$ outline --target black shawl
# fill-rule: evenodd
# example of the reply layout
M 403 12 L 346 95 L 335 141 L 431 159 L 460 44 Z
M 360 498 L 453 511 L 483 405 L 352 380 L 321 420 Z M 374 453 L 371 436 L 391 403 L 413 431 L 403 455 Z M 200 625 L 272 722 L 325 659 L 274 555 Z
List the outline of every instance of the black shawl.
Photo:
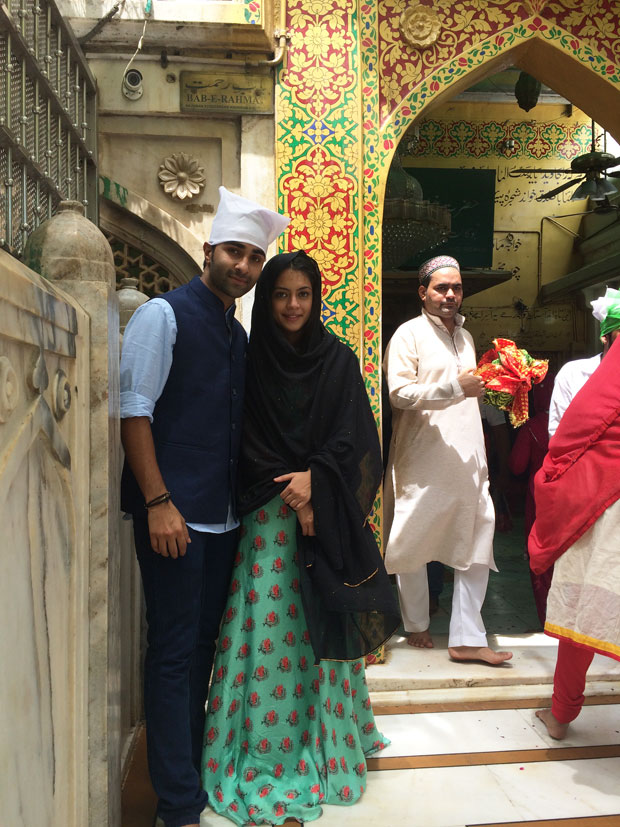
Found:
M 257 509 L 283 490 L 286 484 L 273 482 L 274 477 L 293 471 L 311 470 L 315 537 L 304 537 L 298 524 L 298 556 L 303 605 L 316 659 L 353 660 L 373 651 L 393 633 L 400 623 L 398 605 L 367 519 L 381 480 L 382 466 L 379 438 L 357 359 L 351 350 L 326 330 L 321 321 L 321 277 L 316 263 L 301 251 L 276 256 L 267 263 L 257 283 L 250 337 L 240 474 L 239 508 L 242 515 Z M 297 348 L 290 344 L 274 322 L 271 309 L 271 297 L 277 277 L 299 257 L 306 261 L 313 292 L 312 311 Z

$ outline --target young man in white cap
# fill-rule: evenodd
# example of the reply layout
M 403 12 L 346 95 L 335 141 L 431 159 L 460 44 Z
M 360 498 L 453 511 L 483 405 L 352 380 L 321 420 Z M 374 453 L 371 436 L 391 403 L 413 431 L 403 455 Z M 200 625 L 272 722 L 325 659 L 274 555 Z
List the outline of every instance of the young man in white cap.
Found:
M 135 543 L 143 581 L 148 623 L 148 644 L 145 666 L 145 707 L 150 777 L 159 799 L 158 814 L 167 827 L 197 827 L 208 798 L 199 781 L 206 698 L 220 620 L 225 603 L 236 544 L 235 482 L 244 392 L 246 333 L 234 316 L 235 300 L 251 290 L 262 270 L 268 245 L 284 231 L 289 219 L 220 188 L 220 202 L 205 249 L 204 272 L 185 285 L 138 308 L 126 329 L 121 362 L 121 433 L 126 456 L 121 489 L 121 508 L 133 516 Z

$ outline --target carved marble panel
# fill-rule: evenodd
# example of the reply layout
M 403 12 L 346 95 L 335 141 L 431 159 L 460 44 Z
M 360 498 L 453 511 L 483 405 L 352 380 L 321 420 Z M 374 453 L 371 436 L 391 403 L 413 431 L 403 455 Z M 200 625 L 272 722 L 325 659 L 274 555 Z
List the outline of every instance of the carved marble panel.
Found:
M 0 557 L 0 733 L 0 796 L 4 824 L 76 825 L 87 823 L 88 551 L 88 317 L 71 299 L 0 250 L 0 524 L 2 528 L 2 553 Z

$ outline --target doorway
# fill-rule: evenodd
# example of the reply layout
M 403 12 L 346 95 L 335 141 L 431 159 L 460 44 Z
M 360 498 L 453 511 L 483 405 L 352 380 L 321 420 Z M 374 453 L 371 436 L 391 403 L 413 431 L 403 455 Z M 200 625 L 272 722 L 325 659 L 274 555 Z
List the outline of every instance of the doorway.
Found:
M 463 312 L 480 354 L 489 348 L 494 337 L 509 338 L 538 358 L 548 358 L 552 374 L 567 360 L 588 352 L 589 310 L 579 289 L 554 301 L 541 303 L 541 286 L 561 280 L 585 265 L 580 246 L 583 219 L 602 203 L 581 197 L 580 185 L 589 175 L 571 170 L 572 160 L 613 147 L 609 136 L 572 102 L 529 75 L 528 82 L 539 87 L 534 105 L 526 113 L 517 103 L 514 90 L 523 70 L 513 66 L 477 82 L 416 118 L 402 136 L 387 178 L 383 223 L 382 330 L 383 350 L 398 325 L 419 314 L 417 269 L 420 263 L 435 254 L 453 255 L 461 262 L 465 296 Z M 532 593 L 523 524 L 526 478 L 509 476 L 496 502 L 497 521 L 494 548 L 500 574 L 491 574 L 483 616 L 491 634 L 525 634 L 542 630 Z M 439 609 L 431 621 L 431 634 L 447 634 L 451 596 L 451 571 L 446 569 Z M 604 202 L 607 211 L 619 210 L 615 179 L 607 176 L 615 164 L 596 177 L 609 186 Z M 448 233 L 434 218 L 433 207 L 450 209 L 451 223 Z M 414 214 L 413 203 L 427 208 L 418 208 L 407 237 L 407 217 Z M 403 200 L 401 213 L 395 213 L 394 199 Z M 511 445 L 517 434 L 506 422 Z M 384 395 L 384 421 L 388 403 Z M 398 235 L 397 246 L 389 234 Z

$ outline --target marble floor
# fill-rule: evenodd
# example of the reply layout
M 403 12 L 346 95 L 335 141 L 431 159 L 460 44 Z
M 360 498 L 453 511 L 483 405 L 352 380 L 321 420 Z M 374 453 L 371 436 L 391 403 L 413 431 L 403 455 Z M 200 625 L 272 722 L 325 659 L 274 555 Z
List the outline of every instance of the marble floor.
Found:
M 512 665 L 496 668 L 475 664 L 464 665 L 451 662 L 446 655 L 446 638 L 438 635 L 434 651 L 412 650 L 398 635 L 391 641 L 388 663 L 366 669 L 379 728 L 392 744 L 377 757 L 369 759 L 368 788 L 362 800 L 353 807 L 324 806 L 320 827 L 470 827 L 483 825 L 543 823 L 548 826 L 620 827 L 620 664 L 597 655 L 591 667 L 587 689 L 589 701 L 563 743 L 552 740 L 533 712 L 546 703 L 551 691 L 556 644 L 541 633 L 495 637 L 493 642 L 515 651 Z M 207 809 L 203 814 L 200 827 L 225 827 L 231 823 Z
M 431 629 L 436 647 L 430 651 L 410 648 L 401 634 L 389 642 L 387 663 L 366 668 L 378 727 L 391 741 L 391 746 L 369 762 L 368 787 L 361 801 L 352 807 L 326 805 L 317 826 L 328 827 L 463 827 L 511 825 L 515 827 L 620 827 L 620 663 L 596 655 L 588 674 L 586 706 L 563 742 L 552 741 L 534 711 L 548 704 L 551 693 L 557 642 L 541 633 L 531 593 L 527 564 L 523 557 L 519 526 L 509 535 L 496 535 L 496 557 L 502 572 L 492 575 L 483 613 L 493 648 L 512 649 L 514 658 L 498 667 L 450 662 L 447 653 L 447 624 L 451 593 L 449 572 Z M 199 827 L 229 827 L 233 823 L 206 808 Z M 151 827 L 151 821 L 123 820 L 122 827 Z
M 447 656 L 447 636 L 452 588 L 451 571 L 447 570 L 438 610 L 430 622 L 435 648 L 428 650 L 412 649 L 401 634 L 393 637 L 387 648 L 387 663 L 368 667 L 366 674 L 379 729 L 391 740 L 391 746 L 369 762 L 368 787 L 361 802 L 352 807 L 324 806 L 319 827 L 473 827 L 477 825 L 526 825 L 543 823 L 547 827 L 620 827 L 620 662 L 596 655 L 589 671 L 586 691 L 589 701 L 564 742 L 553 741 L 533 712 L 549 704 L 558 642 L 542 633 L 532 594 L 528 564 L 523 554 L 522 527 L 517 519 L 511 532 L 495 535 L 495 554 L 500 572 L 491 574 L 483 614 L 492 648 L 513 650 L 513 660 L 500 666 L 453 662 Z M 206 809 L 200 827 L 226 827 L 232 823 Z
M 368 787 L 361 801 L 352 807 L 324 806 L 319 827 L 467 827 L 499 825 L 561 827 L 620 827 L 620 663 L 596 655 L 589 673 L 586 706 L 562 743 L 552 740 L 534 713 L 536 708 L 546 705 L 551 691 L 556 643 L 539 632 L 521 635 L 496 636 L 492 642 L 514 650 L 512 665 L 496 668 L 475 664 L 455 664 L 447 658 L 445 637 L 437 636 L 435 650 L 419 651 L 407 646 L 403 637 L 395 636 L 390 643 L 388 663 L 366 669 L 378 726 L 392 744 L 377 757 L 369 759 Z M 206 808 L 199 827 L 230 827 L 231 822 Z M 123 827 L 137 827 L 137 821 L 123 821 Z
M 571 737 L 560 745 L 550 739 L 534 716 L 533 709 L 376 716 L 379 726 L 393 743 L 378 759 L 371 759 L 367 790 L 362 800 L 352 807 L 325 806 L 319 824 L 323 827 L 461 827 L 486 824 L 519 824 L 532 821 L 553 824 L 559 819 L 571 819 L 572 824 L 620 824 L 620 709 L 615 704 L 585 707 Z M 231 823 L 207 809 L 202 816 L 201 827 L 224 827 Z M 426 766 L 405 766 L 420 763 L 420 756 L 436 758 Z M 446 755 L 450 756 L 450 766 L 441 765 Z

